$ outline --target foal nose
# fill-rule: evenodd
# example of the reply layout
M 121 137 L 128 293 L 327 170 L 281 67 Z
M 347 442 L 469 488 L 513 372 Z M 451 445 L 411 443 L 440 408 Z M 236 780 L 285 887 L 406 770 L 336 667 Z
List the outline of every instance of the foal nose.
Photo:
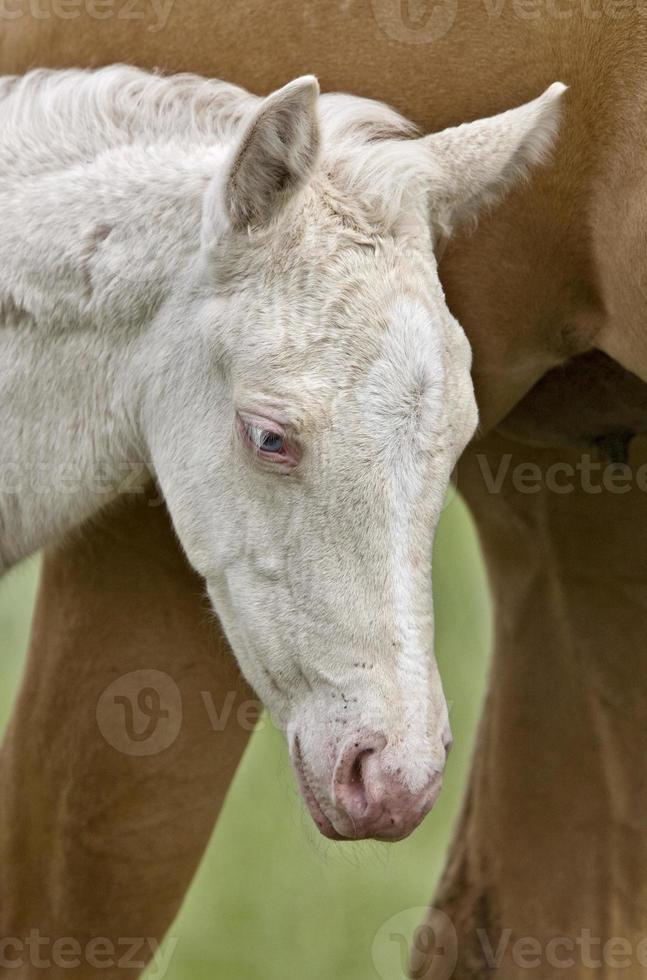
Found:
M 435 803 L 442 785 L 442 771 L 434 771 L 422 789 L 413 793 L 397 773 L 384 765 L 383 751 L 388 741 L 383 735 L 369 735 L 355 739 L 341 749 L 333 776 L 333 798 L 338 815 L 337 827 L 345 837 L 356 839 L 369 838 L 394 841 L 405 837 L 415 829 Z

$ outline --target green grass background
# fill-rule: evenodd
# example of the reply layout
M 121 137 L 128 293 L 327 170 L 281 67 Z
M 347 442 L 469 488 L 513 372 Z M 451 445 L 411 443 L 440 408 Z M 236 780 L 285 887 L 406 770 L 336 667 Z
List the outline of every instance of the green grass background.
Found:
M 437 629 L 437 649 L 455 740 L 440 801 L 422 825 L 408 840 L 393 845 L 372 843 L 333 844 L 318 836 L 299 799 L 282 736 L 265 723 L 252 739 L 198 874 L 170 935 L 175 946 L 165 977 L 169 980 L 394 980 L 405 977 L 403 948 L 433 892 L 461 802 L 485 680 L 490 633 L 489 601 L 473 526 L 460 499 L 452 492 L 437 535 L 433 571 Z M 38 571 L 37 561 L 30 561 L 0 582 L 0 727 L 5 725 L 23 662 Z M 161 978 L 162 972 L 151 968 L 149 978 Z

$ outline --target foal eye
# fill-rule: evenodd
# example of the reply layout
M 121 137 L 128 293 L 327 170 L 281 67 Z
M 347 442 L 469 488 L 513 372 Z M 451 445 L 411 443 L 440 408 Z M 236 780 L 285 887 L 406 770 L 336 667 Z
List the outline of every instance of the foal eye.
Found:
M 276 432 L 272 432 L 268 429 L 259 429 L 258 426 L 250 425 L 248 430 L 250 438 L 257 449 L 264 453 L 282 453 L 285 447 L 285 439 Z
M 276 454 L 282 453 L 285 448 L 285 440 L 280 434 L 263 428 L 247 424 L 246 429 L 249 436 L 250 440 L 255 448 L 263 453 Z
M 238 433 L 245 445 L 259 461 L 263 461 L 276 472 L 286 474 L 291 473 L 299 463 L 301 454 L 297 443 L 278 420 L 266 417 L 253 411 L 238 411 L 236 415 Z

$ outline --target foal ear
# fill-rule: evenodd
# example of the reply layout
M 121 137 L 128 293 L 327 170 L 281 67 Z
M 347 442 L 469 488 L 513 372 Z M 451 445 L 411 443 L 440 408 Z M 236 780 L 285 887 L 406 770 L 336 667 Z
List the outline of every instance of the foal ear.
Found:
M 475 217 L 478 209 L 498 200 L 515 181 L 525 176 L 531 166 L 546 161 L 554 144 L 560 120 L 562 95 L 567 89 L 563 83 L 555 82 L 537 99 L 492 117 L 465 124 L 424 137 L 422 141 L 429 149 L 433 163 L 429 188 L 432 217 L 444 233 L 448 233 L 461 221 Z
M 296 191 L 308 181 L 312 174 L 317 161 L 320 141 L 319 123 L 316 109 L 319 89 L 315 76 L 303 76 L 293 81 L 266 98 L 245 130 L 235 154 L 226 181 L 224 196 L 225 205 L 231 226 L 239 230 L 266 225 Z

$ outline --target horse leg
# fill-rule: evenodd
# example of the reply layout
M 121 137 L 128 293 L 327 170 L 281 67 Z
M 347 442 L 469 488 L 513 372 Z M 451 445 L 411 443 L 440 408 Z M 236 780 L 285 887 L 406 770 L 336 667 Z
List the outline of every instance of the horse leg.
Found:
M 179 551 L 165 511 L 142 502 L 118 507 L 71 543 L 46 557 L 25 675 L 0 755 L 0 974 L 22 979 L 46 975 L 51 978 L 138 975 L 173 921 L 201 857 L 250 732 L 248 704 L 242 717 L 240 703 L 253 698 L 208 610 L 202 583 L 189 569 Z
M 630 470 L 587 469 L 591 461 L 575 451 L 530 449 L 495 434 L 473 447 L 459 469 L 459 482 L 473 509 L 483 543 L 496 609 L 496 635 L 490 687 L 460 826 L 428 920 L 415 937 L 410 974 L 418 980 L 449 978 L 456 957 L 458 978 L 587 977 L 644 977 L 647 958 L 644 917 L 647 910 L 647 724 L 647 674 L 644 656 L 647 621 L 647 523 L 645 519 L 647 440 L 635 438 L 630 448 Z M 492 485 L 504 473 L 500 488 Z

